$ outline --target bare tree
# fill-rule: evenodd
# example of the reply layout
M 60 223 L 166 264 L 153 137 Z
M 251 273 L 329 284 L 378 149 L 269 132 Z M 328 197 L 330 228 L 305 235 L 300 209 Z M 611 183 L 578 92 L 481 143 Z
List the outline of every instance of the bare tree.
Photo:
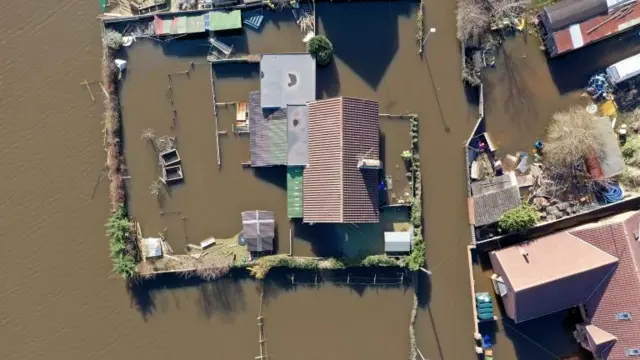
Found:
M 577 164 L 583 162 L 585 156 L 589 156 L 594 153 L 599 155 L 604 143 L 604 133 L 595 116 L 587 112 L 585 108 L 581 107 L 573 107 L 566 111 L 553 114 L 552 120 L 548 128 L 546 140 L 544 147 L 544 154 L 545 162 L 558 167 L 573 167 Z
M 489 5 L 490 9 L 490 15 L 493 22 L 500 22 L 504 19 L 511 20 L 520 17 L 525 11 L 527 7 L 531 4 L 531 0 L 488 0 Z
M 487 31 L 490 21 L 490 14 L 482 0 L 458 0 L 458 7 L 456 12 L 457 28 L 457 36 L 460 41 L 464 43 L 478 41 L 483 33 Z

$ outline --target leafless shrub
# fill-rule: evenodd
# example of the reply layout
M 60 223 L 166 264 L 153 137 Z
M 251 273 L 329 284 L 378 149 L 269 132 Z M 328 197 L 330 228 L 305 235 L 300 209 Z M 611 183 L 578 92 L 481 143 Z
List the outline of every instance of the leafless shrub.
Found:
M 488 0 L 490 11 L 490 17 L 493 22 L 500 22 L 505 19 L 508 21 L 520 17 L 531 3 L 531 0 Z
M 149 128 L 145 129 L 144 129 L 141 134 L 141 139 L 146 140 L 153 140 L 155 137 L 155 133 L 153 129 Z
M 456 11 L 457 29 L 457 36 L 460 41 L 464 43 L 470 42 L 476 42 L 485 31 L 487 31 L 490 21 L 490 14 L 483 0 L 458 0 L 458 6 Z
M 155 270 L 152 264 L 146 261 L 145 261 L 138 263 L 138 272 L 139 276 L 143 279 L 150 279 L 155 278 L 156 274 L 155 275 Z
M 197 268 L 194 273 L 204 280 L 208 281 L 215 280 L 225 275 L 229 272 L 231 267 L 228 263 L 216 266 L 212 265 L 209 265 L 205 263 L 199 263 Z
M 150 185 L 149 190 L 151 194 L 151 195 L 155 196 L 159 195 L 160 191 L 162 187 L 160 180 L 156 180 Z
M 564 112 L 555 113 L 548 128 L 547 133 L 546 141 L 544 145 L 544 154 L 545 162 L 561 168 L 573 167 L 584 160 L 584 157 L 594 152 L 598 153 L 602 148 L 604 143 L 602 130 L 593 114 L 589 114 L 583 107 L 574 107 Z

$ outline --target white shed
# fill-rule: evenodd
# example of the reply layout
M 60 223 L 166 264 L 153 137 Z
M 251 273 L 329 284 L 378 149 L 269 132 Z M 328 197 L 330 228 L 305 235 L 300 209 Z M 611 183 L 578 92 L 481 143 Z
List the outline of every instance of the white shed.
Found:
M 406 253 L 411 251 L 411 245 L 413 238 L 413 230 L 411 227 L 408 231 L 398 232 L 384 232 L 385 246 L 385 252 L 390 253 Z
M 143 250 L 145 258 L 149 258 L 162 257 L 163 255 L 162 242 L 161 238 L 142 238 L 143 246 Z

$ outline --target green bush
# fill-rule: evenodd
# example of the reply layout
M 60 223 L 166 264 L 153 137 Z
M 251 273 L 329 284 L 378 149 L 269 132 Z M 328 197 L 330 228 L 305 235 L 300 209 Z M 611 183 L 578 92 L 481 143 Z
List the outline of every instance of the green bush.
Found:
M 401 154 L 402 159 L 406 161 L 408 161 L 412 159 L 412 156 L 411 151 L 407 150 L 404 150 Z
M 134 257 L 127 253 L 127 244 L 131 235 L 132 223 L 127 216 L 125 210 L 124 205 L 121 205 L 112 215 L 108 220 L 106 225 L 107 229 L 106 234 L 109 239 L 109 244 L 110 256 L 114 264 L 113 271 L 119 275 L 126 279 L 133 277 L 136 272 L 136 262 Z
M 322 66 L 329 64 L 333 56 L 333 47 L 331 43 L 325 36 L 321 35 L 317 35 L 311 39 L 308 43 L 308 50 L 315 58 L 318 64 Z
M 419 270 L 420 268 L 424 266 L 425 262 L 426 250 L 424 242 L 421 236 L 415 236 L 412 251 L 408 259 L 407 266 L 410 270 L 415 271 Z
M 387 256 L 388 255 L 373 255 L 367 257 L 359 264 L 364 267 L 382 267 L 399 266 L 399 262 L 395 259 Z
M 507 233 L 522 232 L 534 226 L 539 220 L 539 214 L 536 209 L 526 204 L 508 211 L 501 216 L 498 222 L 498 228 L 500 232 Z
M 622 153 L 624 160 L 627 165 L 632 165 L 636 166 L 640 165 L 640 136 L 631 136 L 622 147 Z
M 124 278 L 127 279 L 134 277 L 137 272 L 136 262 L 134 258 L 129 255 L 119 255 L 113 259 L 114 263 L 113 271 Z

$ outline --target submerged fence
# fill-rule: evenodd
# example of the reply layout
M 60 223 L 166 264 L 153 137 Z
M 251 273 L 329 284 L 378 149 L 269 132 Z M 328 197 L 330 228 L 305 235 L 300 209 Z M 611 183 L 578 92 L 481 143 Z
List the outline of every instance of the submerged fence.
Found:
M 350 285 L 379 286 L 400 285 L 404 284 L 406 278 L 404 273 L 377 275 L 379 274 L 373 274 L 373 276 L 353 275 L 349 273 L 340 275 L 328 274 L 324 274 L 317 272 L 309 272 L 307 273 L 293 273 L 288 276 L 292 284 L 307 285 L 320 285 L 324 283 Z

